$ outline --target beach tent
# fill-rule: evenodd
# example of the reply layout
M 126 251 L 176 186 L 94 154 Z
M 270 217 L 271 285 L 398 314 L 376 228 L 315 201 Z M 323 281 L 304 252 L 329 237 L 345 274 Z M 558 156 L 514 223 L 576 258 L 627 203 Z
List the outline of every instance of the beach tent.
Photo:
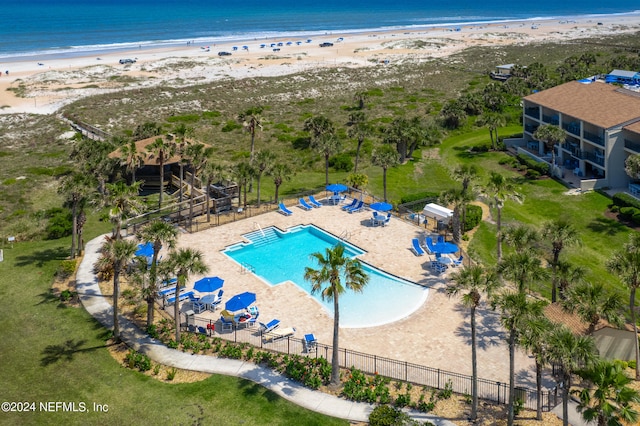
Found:
M 432 218 L 438 221 L 442 221 L 444 223 L 448 223 L 450 219 L 453 215 L 453 210 L 447 208 L 434 203 L 431 203 L 426 205 L 423 209 L 423 215 L 429 218 Z

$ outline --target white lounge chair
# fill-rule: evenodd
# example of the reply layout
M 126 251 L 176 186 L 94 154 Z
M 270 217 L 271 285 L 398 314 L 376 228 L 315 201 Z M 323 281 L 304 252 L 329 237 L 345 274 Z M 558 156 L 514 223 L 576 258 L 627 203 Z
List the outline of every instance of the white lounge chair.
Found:
M 295 333 L 296 329 L 292 327 L 287 327 L 285 328 L 279 328 L 272 331 L 268 333 L 263 333 L 263 338 L 264 342 L 272 342 L 284 338 L 292 336 Z

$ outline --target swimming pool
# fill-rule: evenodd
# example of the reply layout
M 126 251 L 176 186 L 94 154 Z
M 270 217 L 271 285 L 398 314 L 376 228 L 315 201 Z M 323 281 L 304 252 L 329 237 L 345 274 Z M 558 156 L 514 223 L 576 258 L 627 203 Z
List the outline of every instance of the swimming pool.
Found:
M 276 285 L 285 281 L 291 281 L 304 291 L 311 294 L 311 284 L 304 279 L 304 271 L 307 266 L 315 268 L 319 265 L 310 257 L 310 253 L 321 252 L 339 242 L 336 237 L 312 225 L 292 227 L 285 232 L 273 227 L 243 235 L 252 243 L 239 243 L 226 248 L 223 253 L 247 268 L 270 285 Z M 362 293 L 357 293 L 347 290 L 339 299 L 341 327 L 351 328 L 370 327 L 384 324 L 399 320 L 411 314 L 423 304 L 428 295 L 428 289 L 384 272 L 362 261 L 363 268 L 370 278 Z M 365 251 L 351 244 L 345 243 L 345 254 L 354 257 L 365 253 Z M 312 296 L 333 316 L 333 302 L 322 300 L 319 293 Z

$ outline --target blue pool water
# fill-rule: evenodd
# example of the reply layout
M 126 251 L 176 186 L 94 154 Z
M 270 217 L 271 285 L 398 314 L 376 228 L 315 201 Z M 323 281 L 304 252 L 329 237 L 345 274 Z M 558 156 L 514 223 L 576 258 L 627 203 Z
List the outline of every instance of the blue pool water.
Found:
M 318 268 L 316 261 L 310 258 L 311 253 L 322 252 L 338 243 L 338 239 L 316 227 L 308 225 L 291 228 L 285 232 L 272 227 L 259 231 L 244 235 L 252 243 L 241 243 L 228 247 L 223 253 L 242 265 L 249 266 L 256 275 L 271 285 L 276 285 L 285 281 L 291 281 L 307 293 L 311 294 L 311 284 L 304 279 L 304 271 L 306 266 Z M 422 287 L 386 273 L 363 262 L 363 268 L 370 278 L 362 293 L 348 291 L 339 297 L 340 317 L 340 325 L 347 328 L 368 327 L 389 323 L 408 316 L 422 305 L 428 296 L 428 290 Z M 366 252 L 350 244 L 345 244 L 345 253 L 353 257 Z M 333 316 L 333 302 L 322 300 L 319 294 L 312 296 Z

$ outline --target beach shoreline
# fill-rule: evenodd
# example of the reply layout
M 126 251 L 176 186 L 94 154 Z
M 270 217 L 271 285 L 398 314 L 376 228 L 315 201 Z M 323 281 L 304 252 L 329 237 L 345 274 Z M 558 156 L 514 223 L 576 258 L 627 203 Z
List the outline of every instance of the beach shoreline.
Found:
M 236 39 L 214 44 L 186 43 L 178 45 L 151 47 L 141 45 L 136 49 L 94 51 L 84 55 L 50 55 L 22 57 L 15 57 L 10 61 L 3 59 L 0 63 L 0 114 L 28 113 L 51 114 L 70 102 L 87 96 L 114 91 L 161 85 L 180 86 L 205 83 L 223 79 L 278 76 L 327 67 L 353 67 L 374 66 L 402 60 L 419 60 L 448 56 L 472 46 L 500 46 L 540 42 L 565 41 L 581 38 L 592 38 L 640 31 L 640 13 L 556 18 L 453 25 L 431 25 L 419 28 L 407 27 L 375 31 L 346 31 L 304 36 L 298 39 L 284 37 L 260 39 Z M 130 80 L 126 85 L 112 84 L 119 76 Z M 135 59 L 135 64 L 120 64 L 119 59 Z M 229 52 L 231 56 L 217 56 L 220 51 Z M 319 47 L 324 42 L 334 43 L 329 47 Z

